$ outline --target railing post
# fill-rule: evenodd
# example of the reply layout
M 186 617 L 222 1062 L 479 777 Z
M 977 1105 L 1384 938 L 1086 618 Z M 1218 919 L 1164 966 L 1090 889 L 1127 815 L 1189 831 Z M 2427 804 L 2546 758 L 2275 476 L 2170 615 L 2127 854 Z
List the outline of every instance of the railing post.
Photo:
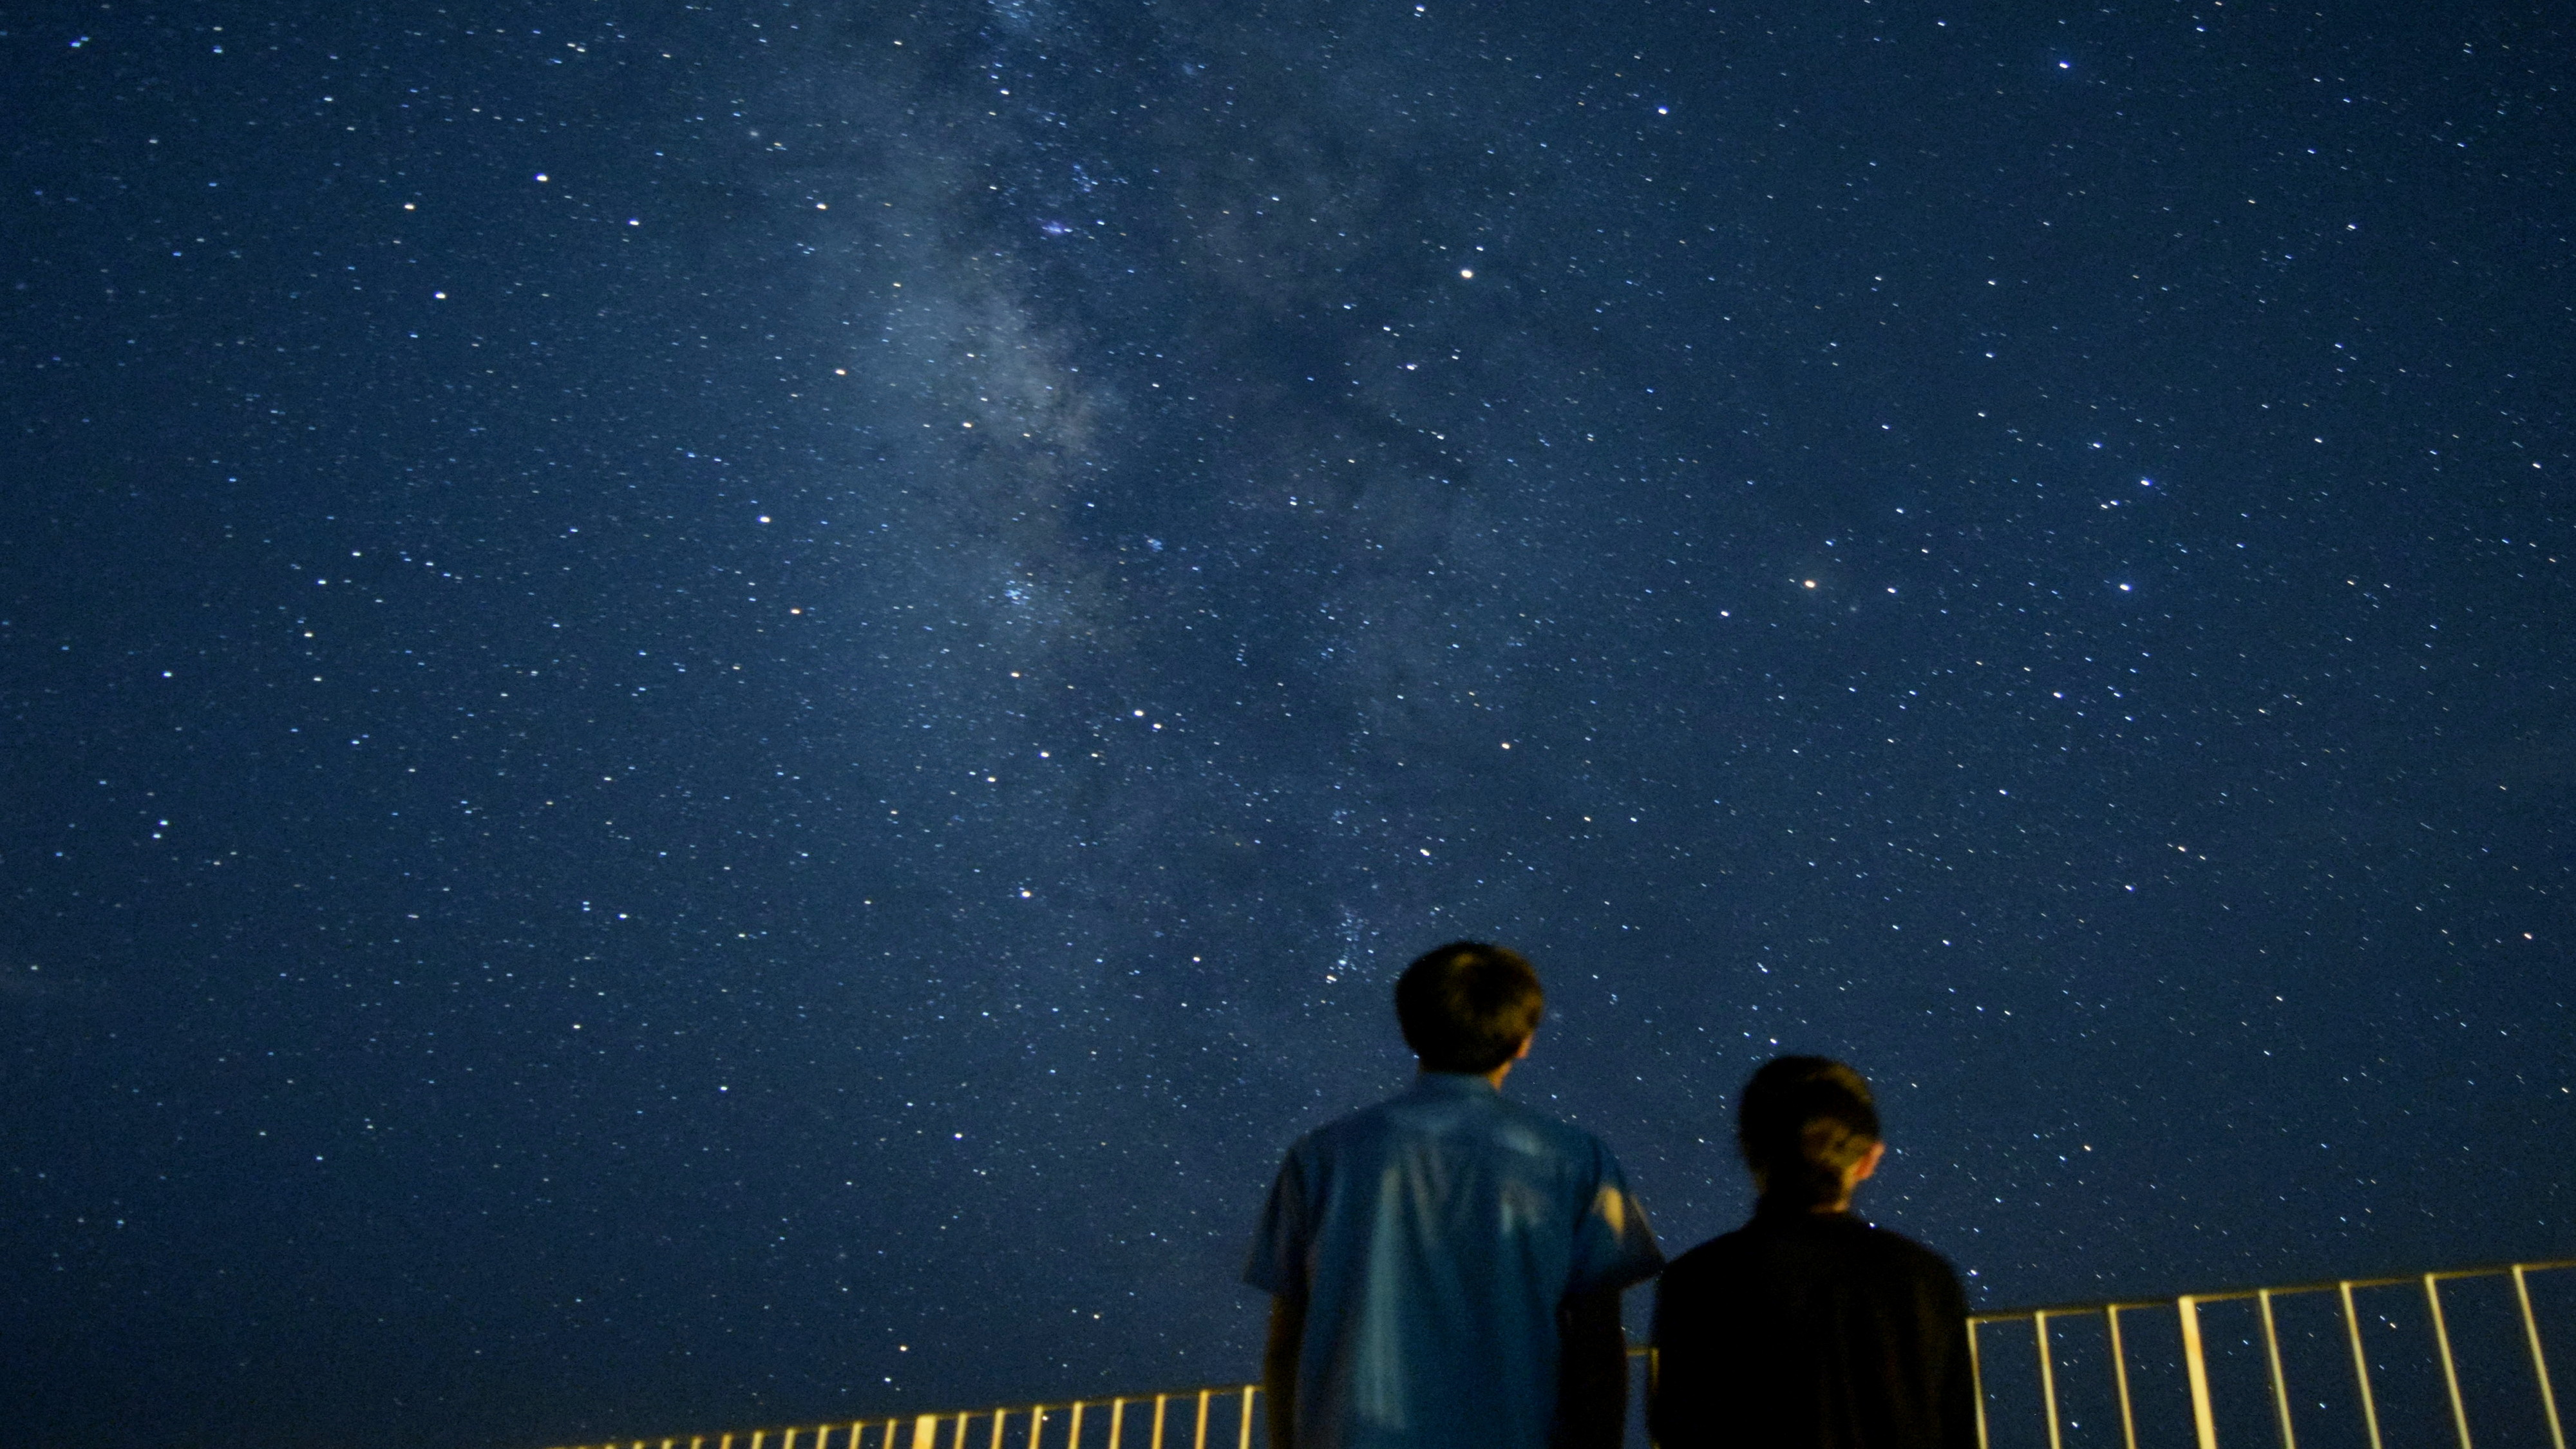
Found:
M 2459 1449 L 2472 1449 L 2471 1437 L 2437 1286 L 2437 1275 L 2427 1272 L 2422 1277 L 2448 1393 Z
M 2218 1449 L 2204 1352 L 2197 1311 L 2197 1298 L 2190 1294 L 2176 1299 L 2194 1418 L 2197 1449 Z
M 915 1416 L 911 1449 L 936 1449 L 937 1417 L 934 1413 Z
M 2053 1356 L 2050 1350 L 2047 1333 L 2047 1311 L 2033 1312 L 2034 1339 L 2038 1360 L 2043 1407 L 2047 1422 L 2049 1449 L 2063 1449 L 2053 1371 Z
M 1251 1449 L 1254 1423 L 1253 1406 L 1258 1387 L 1254 1384 L 1247 1383 L 1242 1389 L 1239 1419 L 1238 1449 Z
M 1167 1407 L 1169 1394 L 1158 1393 L 1155 1398 L 1154 1411 L 1149 1449 L 1163 1449 Z
M 1123 1423 L 1125 1397 L 1112 1399 L 1111 1406 L 1111 1416 L 1107 1449 L 1122 1449 Z
M 2288 1396 L 2272 1306 L 2272 1290 L 2264 1288 L 2256 1293 L 2276 1412 L 2281 1449 L 2296 1449 L 2291 1404 Z
M 2359 1398 L 2364 1417 L 2369 1449 L 2383 1449 L 2364 1341 L 2350 1280 L 2343 1280 L 2337 1285 L 2348 1333 Z
M 1004 1426 L 1010 1411 L 997 1406 L 993 1411 L 994 1418 L 992 1432 L 988 1449 L 1001 1449 L 1005 1430 Z
M 1979 1351 L 1978 1320 L 1971 1318 L 1967 1325 L 1967 1341 L 1974 1394 L 1973 1399 L 1977 1449 L 1990 1449 L 1986 1409 L 1986 1396 L 1983 1386 Z
M 1082 1425 L 1086 1406 L 1085 1401 L 1075 1400 L 1071 1407 L 1071 1416 L 1066 1449 L 1080 1449 Z
M 2566 1449 L 2566 1442 L 2526 1281 L 2524 1264 L 2515 1264 L 2511 1270 L 2532 1363 L 2554 1449 Z
M 1207 1449 L 1207 1437 L 1210 1414 L 1210 1407 L 1213 1389 L 1201 1389 L 1197 1396 L 1196 1424 L 1193 1449 Z
M 2119 1304 L 2105 1305 L 2106 1335 L 2114 1373 L 2116 1395 L 2121 1418 L 2124 1449 L 2138 1449 L 2122 1338 L 2119 1323 Z

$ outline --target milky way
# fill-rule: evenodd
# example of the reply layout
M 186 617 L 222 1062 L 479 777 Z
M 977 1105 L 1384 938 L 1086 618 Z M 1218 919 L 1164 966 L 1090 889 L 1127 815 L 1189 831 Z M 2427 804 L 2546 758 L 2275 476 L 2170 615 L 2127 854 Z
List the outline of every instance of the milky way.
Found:
M 1754 1063 L 1786 1048 L 1844 1054 L 1881 1083 L 1894 1152 L 1866 1207 L 1953 1257 L 1988 1306 L 2562 1252 L 2576 1108 L 2567 1006 L 2571 795 L 2565 36 L 2526 17 L 2171 9 L 2014 15 L 1840 7 L 1027 4 L 514 9 L 380 17 L 296 4 L 229 21 L 114 11 L 11 28 L 0 548 L 2 1217 L 12 1225 L 0 1387 L 34 1442 L 547 1443 L 1235 1380 L 1253 1370 L 1262 1304 L 1235 1282 L 1261 1190 L 1293 1135 L 1404 1080 L 1386 988 L 1413 953 L 1462 934 L 1520 945 L 1548 979 L 1551 1019 L 1513 1091 L 1604 1136 L 1670 1250 L 1731 1226 L 1746 1207 L 1724 1111 Z

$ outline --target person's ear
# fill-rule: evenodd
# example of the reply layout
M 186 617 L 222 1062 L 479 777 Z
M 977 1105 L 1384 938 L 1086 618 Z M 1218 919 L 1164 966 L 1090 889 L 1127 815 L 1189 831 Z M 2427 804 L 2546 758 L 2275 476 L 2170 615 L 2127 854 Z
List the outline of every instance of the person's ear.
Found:
M 1863 1156 L 1851 1169 L 1850 1182 L 1853 1186 L 1871 1177 L 1880 1165 L 1886 1150 L 1886 1144 L 1882 1141 L 1874 1142 Z

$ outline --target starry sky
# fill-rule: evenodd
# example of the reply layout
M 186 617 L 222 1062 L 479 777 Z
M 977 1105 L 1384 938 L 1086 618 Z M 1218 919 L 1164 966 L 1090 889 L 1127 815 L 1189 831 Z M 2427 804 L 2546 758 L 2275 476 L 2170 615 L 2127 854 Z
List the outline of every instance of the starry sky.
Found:
M 1254 1371 L 1263 1303 L 1234 1279 L 1277 1153 L 1292 1136 L 1405 1080 L 1387 989 L 1411 955 L 1458 935 L 1519 945 L 1548 979 L 1552 1017 L 1511 1091 L 1604 1136 L 1673 1252 L 1736 1223 L 1748 1200 L 1727 1144 L 1732 1090 L 1776 1050 L 1843 1054 L 1877 1079 L 1894 1152 L 1865 1207 L 1953 1257 L 1985 1306 L 2546 1255 L 2575 1245 L 2574 805 L 2569 25 L 2548 5 L 1347 0 L 339 4 L 21 7 L 0 23 L 0 902 L 0 1386 L 17 1444 L 530 1444 L 1242 1379 Z

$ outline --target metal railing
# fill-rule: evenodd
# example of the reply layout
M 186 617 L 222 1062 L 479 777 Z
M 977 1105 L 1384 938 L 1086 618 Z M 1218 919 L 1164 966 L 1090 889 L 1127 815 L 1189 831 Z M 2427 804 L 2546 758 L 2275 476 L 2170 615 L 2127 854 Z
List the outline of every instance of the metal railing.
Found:
M 2399 1287 L 2420 1289 L 2430 1328 L 2431 1364 L 2439 1367 L 2457 1449 L 2475 1449 L 2460 1366 L 2439 1285 L 2447 1281 L 2508 1278 L 2548 1449 L 2568 1449 L 2528 1282 L 2533 1274 L 2576 1267 L 2576 1258 L 2197 1293 L 2162 1299 L 2120 1300 L 1977 1312 L 1967 1320 L 1979 1449 L 1995 1449 L 1990 1402 L 2010 1395 L 2010 1387 L 1995 1382 L 1980 1330 L 2027 1324 L 2033 1336 L 2036 1397 L 2047 1449 L 2064 1449 L 2071 1420 L 2060 1379 L 2075 1346 L 2050 1330 L 2098 1323 L 2122 1449 L 2140 1449 L 2139 1401 L 2133 1392 L 2133 1371 L 2178 1367 L 2194 1449 L 2219 1449 L 2221 1415 L 2231 1408 L 2214 1389 L 2213 1351 L 2201 1310 L 2216 1303 L 2252 1303 L 2277 1449 L 2300 1449 L 2277 1303 L 2307 1295 L 2334 1293 L 2347 1349 L 2353 1396 L 2367 1449 L 2388 1449 L 2358 1294 Z M 1183 1449 L 1255 1449 L 1258 1383 L 1232 1383 L 1152 1393 L 560 1446 L 564 1449 Z M 2170 1312 L 2179 1350 L 2169 1357 L 2140 1351 L 2123 1325 Z M 1645 1367 L 1651 1351 L 1636 1347 L 1631 1365 Z M 2481 1387 L 2492 1387 L 2496 1366 L 2485 1362 Z
M 2066 1449 L 2066 1430 L 2074 1425 L 2061 1396 L 2060 1377 L 2074 1344 L 2052 1337 L 2051 1326 L 2099 1325 L 2099 1349 L 2123 1449 L 2139 1449 L 2139 1401 L 2133 1393 L 2133 1369 L 2179 1365 L 2180 1388 L 2187 1397 L 2191 1440 L 2197 1449 L 2219 1449 L 2221 1415 L 2230 1408 L 2213 1388 L 2216 1353 L 2202 1315 L 2209 1305 L 2241 1302 L 2253 1305 L 2253 1332 L 2238 1343 L 2260 1362 L 2277 1449 L 2299 1449 L 2297 1402 L 2326 1406 L 2313 1376 L 2295 1393 L 2285 1362 L 2282 1314 L 2275 1309 L 2286 1300 L 2331 1293 L 2348 1361 L 2350 1427 L 2359 1427 L 2366 1449 L 2386 1449 L 2369 1326 L 2398 1327 L 2391 1310 L 2366 1319 L 2359 1295 L 2392 1288 L 2417 1289 L 2429 1331 L 2421 1368 L 2438 1371 L 2455 1449 L 2475 1449 L 2462 1367 L 2440 1285 L 2474 1279 L 2508 1279 L 2528 1374 L 2549 1449 L 2568 1449 L 2530 1286 L 2531 1275 L 2576 1267 L 2576 1258 L 2453 1269 L 2403 1276 L 2346 1279 L 2179 1295 L 2170 1299 L 2110 1301 L 1981 1312 L 1969 1316 L 1969 1351 L 1976 1378 L 1976 1424 L 1979 1449 L 1993 1449 L 1989 1402 L 1999 1397 L 1979 1330 L 2006 1324 L 2027 1325 L 2032 1337 L 2039 1416 L 2048 1449 Z M 2141 1354 L 2129 1331 L 2142 1315 L 2171 1316 L 2178 1354 Z M 2476 1363 L 2478 1386 L 2500 1410 L 2508 1372 L 2490 1359 Z M 2304 1342 L 2312 1348 L 2331 1335 L 2311 1327 Z
M 1007 1406 L 648 1439 L 614 1440 L 563 1449 L 1007 1449 L 1044 1449 L 1054 1423 L 1057 1449 L 1082 1449 L 1087 1414 L 1099 1425 L 1107 1449 L 1179 1449 L 1179 1435 L 1185 1435 L 1190 1449 L 1210 1449 L 1212 1429 L 1220 1449 L 1230 1433 L 1234 1449 L 1252 1449 L 1259 1384 L 1239 1383 L 1108 1398 Z M 1140 1445 L 1129 1430 L 1132 1419 L 1145 1434 Z

